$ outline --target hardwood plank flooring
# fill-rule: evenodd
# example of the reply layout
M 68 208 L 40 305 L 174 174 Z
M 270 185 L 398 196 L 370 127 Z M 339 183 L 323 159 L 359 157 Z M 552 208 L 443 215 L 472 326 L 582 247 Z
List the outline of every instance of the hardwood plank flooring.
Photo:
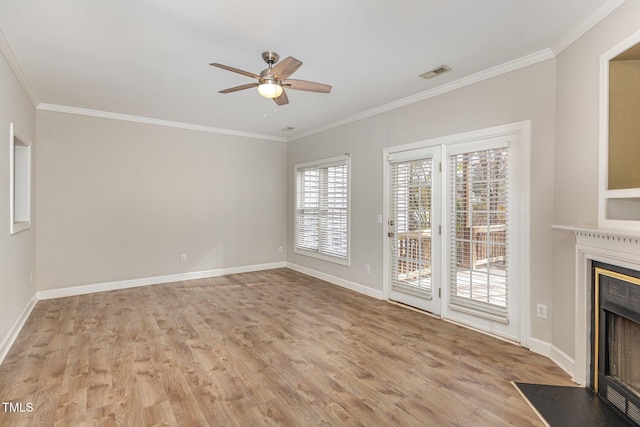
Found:
M 509 382 L 513 381 L 572 386 L 569 377 L 548 359 L 516 346 L 387 302 L 376 300 L 287 269 L 279 269 L 39 301 L 0 369 L 0 401 L 34 405 L 33 412 L 6 412 L 0 406 L 0 426 L 60 425 L 149 426 L 253 426 L 270 425 L 297 426 L 457 426 L 543 425 Z

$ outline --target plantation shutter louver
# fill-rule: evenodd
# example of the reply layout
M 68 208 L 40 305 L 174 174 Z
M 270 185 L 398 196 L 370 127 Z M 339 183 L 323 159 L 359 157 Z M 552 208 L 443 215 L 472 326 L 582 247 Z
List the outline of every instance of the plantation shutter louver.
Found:
M 349 160 L 348 155 L 315 163 L 296 166 L 296 213 L 295 236 L 295 250 L 308 255 L 348 262 L 349 224 Z
M 392 162 L 390 166 L 390 177 L 391 217 L 394 223 L 395 233 L 393 237 L 393 249 L 391 253 L 392 277 L 392 285 L 394 289 L 403 292 L 418 295 L 423 294 L 430 297 L 432 290 L 432 260 L 431 256 L 432 240 L 432 184 L 433 162 L 432 157 L 413 160 Z
M 507 282 L 509 261 L 508 257 L 509 215 L 509 147 L 497 148 L 450 155 L 450 180 L 452 187 L 450 192 L 451 220 L 450 228 L 451 236 L 450 308 L 482 316 L 499 322 L 508 323 L 508 286 Z
M 298 227 L 296 237 L 296 248 L 312 251 L 318 251 L 318 246 L 319 232 L 318 228 L 319 220 L 320 202 L 319 198 L 320 190 L 320 174 L 318 168 L 306 168 L 298 171 L 298 192 L 297 223 Z

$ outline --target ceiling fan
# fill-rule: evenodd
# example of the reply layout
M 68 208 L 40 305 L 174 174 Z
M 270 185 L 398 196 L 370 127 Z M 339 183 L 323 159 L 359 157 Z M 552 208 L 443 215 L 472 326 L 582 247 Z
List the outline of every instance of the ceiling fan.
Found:
M 284 105 L 290 103 L 284 88 L 323 93 L 329 93 L 332 88 L 330 85 L 307 81 L 287 78 L 292 74 L 302 65 L 302 62 L 290 56 L 279 62 L 279 55 L 275 52 L 268 51 L 262 53 L 263 60 L 267 63 L 268 67 L 262 71 L 259 75 L 222 64 L 216 63 L 211 63 L 210 65 L 257 79 L 257 82 L 234 87 L 219 91 L 219 93 L 229 93 L 251 88 L 257 87 L 260 94 L 265 97 L 274 99 L 277 105 Z

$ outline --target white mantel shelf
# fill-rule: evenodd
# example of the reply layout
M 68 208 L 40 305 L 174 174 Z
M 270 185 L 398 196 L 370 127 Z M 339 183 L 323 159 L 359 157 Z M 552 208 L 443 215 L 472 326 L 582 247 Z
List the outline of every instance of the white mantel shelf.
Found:
M 552 225 L 553 229 L 573 232 L 577 235 L 581 235 L 585 237 L 598 238 L 606 240 L 610 240 L 631 243 L 640 244 L 640 232 L 614 229 L 607 229 L 594 226 L 588 226 L 584 225 L 580 226 L 570 225 Z

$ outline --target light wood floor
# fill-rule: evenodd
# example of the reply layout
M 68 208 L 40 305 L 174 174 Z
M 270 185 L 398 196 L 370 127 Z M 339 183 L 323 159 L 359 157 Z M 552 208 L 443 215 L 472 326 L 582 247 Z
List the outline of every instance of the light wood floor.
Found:
M 0 426 L 45 425 L 114 425 L 249 426 L 272 425 L 299 426 L 457 426 L 543 425 L 509 382 L 518 381 L 571 386 L 568 376 L 547 359 L 522 348 L 384 301 L 379 301 L 286 269 L 280 269 L 41 301 L 37 305 L 0 369 L 0 400 L 34 404 L 33 413 L 11 413 L 0 410 Z

